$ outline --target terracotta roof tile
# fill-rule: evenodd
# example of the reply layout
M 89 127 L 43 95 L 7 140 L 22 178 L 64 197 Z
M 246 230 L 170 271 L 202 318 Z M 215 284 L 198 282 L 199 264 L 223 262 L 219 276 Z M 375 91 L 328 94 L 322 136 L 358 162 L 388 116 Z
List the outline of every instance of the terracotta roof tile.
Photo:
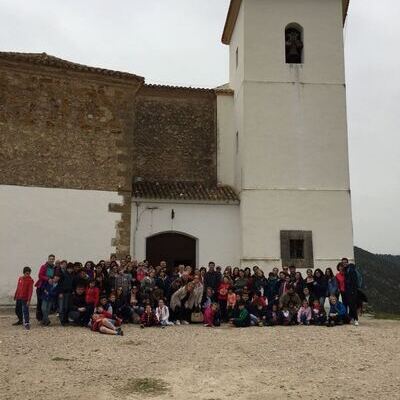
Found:
M 0 59 L 16 62 L 24 62 L 32 64 L 49 66 L 61 69 L 94 73 L 120 78 L 131 79 L 140 81 L 144 81 L 144 78 L 130 73 L 88 66 L 72 62 L 43 53 L 30 53 L 8 52 L 0 52 Z
M 225 185 L 221 185 L 209 186 L 201 183 L 191 182 L 155 182 L 142 181 L 133 183 L 133 198 L 164 200 L 177 200 L 200 201 L 231 202 L 239 202 L 239 198 L 232 187 Z

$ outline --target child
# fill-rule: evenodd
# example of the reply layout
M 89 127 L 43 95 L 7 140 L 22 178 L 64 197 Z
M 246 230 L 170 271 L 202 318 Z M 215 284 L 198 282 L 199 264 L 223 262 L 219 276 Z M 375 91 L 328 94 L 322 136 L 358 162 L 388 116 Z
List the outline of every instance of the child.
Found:
M 295 307 L 293 303 L 289 302 L 287 306 L 284 306 L 280 314 L 282 325 L 287 326 L 296 324 L 296 320 L 297 312 Z
M 237 318 L 232 318 L 230 321 L 231 324 L 236 327 L 249 327 L 250 325 L 250 315 L 245 306 L 245 302 L 243 300 L 238 304 L 239 314 Z
M 73 263 L 67 263 L 64 269 L 65 263 L 63 262 L 61 263 L 60 276 L 59 289 L 58 306 L 59 318 L 62 325 L 68 324 L 68 315 L 71 296 L 73 291 L 74 277 L 73 271 L 74 267 Z
M 216 326 L 214 321 L 218 310 L 218 305 L 217 303 L 213 303 L 207 307 L 204 312 L 204 326 L 207 327 L 212 327 Z
M 269 326 L 276 326 L 280 324 L 280 314 L 278 310 L 278 306 L 275 302 L 272 306 L 271 310 L 268 311 L 266 317 L 266 325 Z
M 330 309 L 328 315 L 327 327 L 332 327 L 336 325 L 341 325 L 345 322 L 346 318 L 346 309 L 343 303 L 339 302 L 335 296 L 330 296 L 329 301 L 330 299 Z
M 228 319 L 232 318 L 234 310 L 236 306 L 237 298 L 235 293 L 234 292 L 232 287 L 231 286 L 228 290 L 227 301 L 227 311 Z
M 141 328 L 157 326 L 159 322 L 156 315 L 153 311 L 150 304 L 146 304 L 145 310 L 141 317 Z
M 102 314 L 94 313 L 92 317 L 91 318 L 91 328 L 93 331 L 97 331 L 101 333 L 114 335 L 123 336 L 123 332 L 121 328 L 120 327 L 116 327 L 111 319 L 107 317 L 106 313 Z
M 320 326 L 324 324 L 326 320 L 326 316 L 324 308 L 320 305 L 320 303 L 317 298 L 313 301 L 312 310 L 312 315 L 311 322 L 313 325 Z
M 173 322 L 169 322 L 169 310 L 167 306 L 165 304 L 163 299 L 158 300 L 158 307 L 156 308 L 156 312 L 155 314 L 157 319 L 162 327 L 174 325 Z
M 225 322 L 227 322 L 227 301 L 228 289 L 229 289 L 231 285 L 227 276 L 223 276 L 223 280 L 219 285 L 218 290 L 218 294 L 217 298 L 218 298 L 219 307 L 222 319 Z
M 42 311 L 42 315 L 43 315 L 41 323 L 44 327 L 50 325 L 49 315 L 53 305 L 58 297 L 58 293 L 59 289 L 58 284 L 60 278 L 58 275 L 54 275 L 53 279 L 49 279 L 42 287 L 43 292 L 42 297 L 42 305 L 41 303 Z
M 99 288 L 95 286 L 96 281 L 92 278 L 89 282 L 89 285 L 86 290 L 85 299 L 87 304 L 93 306 L 94 308 L 98 306 L 100 294 L 100 290 Z
M 68 315 L 69 321 L 81 326 L 87 326 L 94 311 L 92 306 L 87 304 L 85 298 L 85 286 L 82 284 L 78 284 L 75 290 L 75 292 L 72 296 Z
M 15 294 L 14 299 L 16 302 L 15 312 L 18 318 L 17 322 L 13 323 L 14 326 L 19 325 L 24 325 L 25 329 L 30 330 L 29 311 L 29 307 L 32 295 L 34 282 L 30 275 L 31 275 L 31 267 L 23 267 L 23 275 L 19 277 Z
M 312 312 L 307 300 L 303 300 L 302 306 L 300 308 L 297 314 L 297 320 L 298 324 L 303 325 L 310 325 L 310 323 L 312 316 Z

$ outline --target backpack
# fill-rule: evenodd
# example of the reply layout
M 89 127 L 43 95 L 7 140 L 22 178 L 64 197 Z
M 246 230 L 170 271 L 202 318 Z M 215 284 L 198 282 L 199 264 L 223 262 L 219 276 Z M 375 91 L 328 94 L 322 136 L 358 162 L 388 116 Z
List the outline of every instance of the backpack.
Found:
M 355 267 L 355 271 L 357 276 L 357 289 L 361 289 L 363 284 L 363 279 L 362 274 L 359 268 L 357 267 Z

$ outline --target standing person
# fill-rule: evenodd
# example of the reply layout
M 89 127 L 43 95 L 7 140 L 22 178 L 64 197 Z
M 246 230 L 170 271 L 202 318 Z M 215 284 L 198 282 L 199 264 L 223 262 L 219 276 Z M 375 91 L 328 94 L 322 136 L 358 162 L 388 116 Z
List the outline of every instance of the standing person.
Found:
M 218 290 L 218 302 L 221 315 L 223 322 L 227 322 L 227 305 L 228 291 L 231 287 L 228 276 L 224 276 L 222 281 L 219 285 Z
M 345 273 L 343 264 L 340 261 L 337 266 L 337 271 L 336 277 L 335 275 L 338 285 L 338 289 L 340 293 L 341 297 L 341 300 L 346 306 L 347 304 L 345 297 Z
M 215 263 L 211 260 L 208 265 L 208 270 L 205 275 L 204 278 L 204 287 L 210 287 L 213 289 L 214 293 L 217 293 L 217 290 L 220 282 L 221 276 L 215 269 Z
M 336 278 L 333 273 L 333 272 L 331 268 L 326 268 L 325 273 L 325 277 L 327 281 L 327 297 L 334 296 L 338 298 L 339 291 L 338 286 L 338 282 Z
M 317 268 L 314 273 L 314 284 L 313 293 L 315 297 L 315 298 L 319 299 L 321 306 L 323 307 L 325 302 L 327 289 L 327 282 L 325 277 L 321 269 Z
M 17 322 L 13 323 L 14 326 L 19 325 L 24 325 L 25 329 L 30 330 L 29 307 L 32 295 L 34 282 L 30 275 L 31 275 L 31 267 L 23 267 L 23 275 L 19 277 L 15 294 L 14 299 L 16 302 L 15 312 L 18 318 Z
M 54 277 L 55 273 L 55 254 L 50 254 L 46 263 L 41 266 L 39 270 L 37 282 L 35 284 L 37 297 L 36 318 L 38 321 L 42 321 L 43 317 L 42 310 L 42 304 L 43 290 L 42 286 L 50 279 L 50 280 Z
M 358 278 L 355 265 L 351 264 L 344 263 L 345 269 L 345 296 L 347 304 L 349 311 L 349 317 L 356 327 L 359 325 L 358 318 L 358 312 L 357 308 L 358 302 Z M 343 264 L 343 258 L 342 261 Z
M 59 276 L 55 275 L 52 279 L 50 279 L 42 285 L 43 292 L 42 293 L 42 305 L 41 303 L 42 311 L 42 319 L 41 323 L 44 327 L 50 325 L 49 315 L 51 311 L 53 306 L 57 301 L 59 293 Z
M 58 305 L 58 309 L 60 322 L 63 326 L 68 323 L 68 314 L 71 295 L 73 291 L 74 281 L 74 277 L 73 270 L 74 272 L 74 267 L 73 263 L 67 263 L 66 268 L 63 267 L 63 262 L 61 263 L 60 278 L 59 286 Z

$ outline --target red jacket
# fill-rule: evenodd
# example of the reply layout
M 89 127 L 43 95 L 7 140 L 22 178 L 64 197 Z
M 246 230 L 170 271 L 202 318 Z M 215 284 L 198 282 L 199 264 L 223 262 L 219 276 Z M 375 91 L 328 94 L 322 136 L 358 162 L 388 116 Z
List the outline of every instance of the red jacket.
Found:
M 31 300 L 33 289 L 34 280 L 29 276 L 20 276 L 18 280 L 16 291 L 14 296 L 14 300 L 23 300 L 28 302 Z
M 95 306 L 97 306 L 99 302 L 99 298 L 100 292 L 99 288 L 95 287 L 91 288 L 92 287 L 88 287 L 86 290 L 85 300 L 87 304 L 91 304 Z
M 227 283 L 221 282 L 218 288 L 218 300 L 225 301 L 227 300 L 228 293 L 228 289 L 231 287 L 230 283 Z

